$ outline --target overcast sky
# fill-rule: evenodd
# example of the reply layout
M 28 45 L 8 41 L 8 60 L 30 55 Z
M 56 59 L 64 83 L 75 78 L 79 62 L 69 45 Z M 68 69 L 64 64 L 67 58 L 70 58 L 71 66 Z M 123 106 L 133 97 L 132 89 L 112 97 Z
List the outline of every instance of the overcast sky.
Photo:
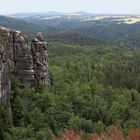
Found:
M 72 12 L 83 11 L 95 13 L 107 13 L 130 14 L 140 14 L 140 0 L 0 0 L 0 14 L 10 13 L 29 12 L 45 12 L 49 11 L 68 12 Z

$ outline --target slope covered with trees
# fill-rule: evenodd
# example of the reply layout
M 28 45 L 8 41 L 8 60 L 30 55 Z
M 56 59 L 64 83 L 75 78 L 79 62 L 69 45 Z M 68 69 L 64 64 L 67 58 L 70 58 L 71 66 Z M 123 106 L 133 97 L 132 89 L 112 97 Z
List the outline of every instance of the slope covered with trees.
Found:
M 33 89 L 20 89 L 19 86 L 18 77 L 14 76 L 13 77 L 11 97 L 11 106 L 13 114 L 13 124 L 7 124 L 0 126 L 1 133 L 0 134 L 0 139 L 11 140 L 28 140 L 26 139 L 35 140 L 47 140 L 52 139 L 56 135 L 66 131 L 66 130 L 83 131 L 84 134 L 91 134 L 96 131 L 98 133 L 107 131 L 112 125 L 119 129 L 126 135 L 128 134 L 129 130 L 140 129 L 140 84 L 139 73 L 140 67 L 139 63 L 140 57 L 140 49 L 132 50 L 102 43 L 88 46 L 82 45 L 84 46 L 63 43 L 58 41 L 49 41 L 49 59 L 52 84 L 51 89 L 43 86 L 40 89 L 36 88 L 36 84 Z
M 33 37 L 33 33 L 34 34 L 37 32 L 41 32 L 45 34 L 45 35 L 50 34 L 48 35 L 52 35 L 58 32 L 60 32 L 60 30 L 54 27 L 49 26 L 45 26 L 39 25 L 32 23 L 24 21 L 25 20 L 10 18 L 11 17 L 0 16 L 0 26 L 1 26 L 9 28 L 16 30 L 19 30 L 28 34 L 29 37 Z
M 140 46 L 140 24 L 139 22 L 131 24 L 127 24 L 123 22 L 121 22 L 125 19 L 120 20 L 120 18 L 111 17 L 100 19 L 102 20 L 95 20 L 93 19 L 97 17 L 92 15 L 89 19 L 89 16 L 69 16 L 47 16 L 41 16 L 35 15 L 33 16 L 17 19 L 10 18 L 8 17 L 0 16 L 0 26 L 3 26 L 21 30 L 27 33 L 28 33 L 28 35 L 32 36 L 32 34 L 37 32 L 39 31 L 43 32 L 46 36 L 51 36 L 56 37 L 64 41 L 65 40 L 70 41 L 74 40 L 71 38 L 74 37 L 74 33 L 81 36 L 84 36 L 83 43 L 81 39 L 82 44 L 88 45 L 92 43 L 92 39 L 100 40 L 116 44 L 122 47 L 133 48 L 139 48 Z M 88 44 L 84 44 L 88 42 L 86 41 L 87 37 L 89 41 Z M 70 37 L 70 33 L 72 33 L 71 36 L 73 37 Z
M 139 22 L 131 24 L 127 24 L 123 21 L 127 20 L 125 21 L 133 20 L 130 18 L 136 18 L 133 16 L 128 18 L 127 16 L 121 17 L 109 16 L 109 17 L 101 18 L 105 15 L 99 15 L 99 17 L 94 15 L 93 16 L 89 15 L 85 16 L 69 16 L 71 15 L 65 16 L 59 16 L 57 15 L 58 18 L 52 17 L 54 16 L 50 16 L 46 17 L 45 15 L 43 16 L 38 16 L 38 18 L 35 18 L 35 16 L 31 17 L 23 18 L 23 20 L 27 21 L 27 22 L 35 24 L 39 26 L 46 27 L 50 28 L 50 27 L 55 29 L 56 30 L 51 30 L 48 32 L 47 33 L 48 36 L 56 34 L 63 32 L 77 32 L 81 34 L 81 33 L 85 35 L 90 36 L 97 39 L 102 40 L 113 43 L 117 44 L 123 47 L 135 48 L 139 48 L 140 46 L 140 41 L 139 43 L 140 37 L 140 24 Z M 98 19 L 98 18 L 100 18 L 102 19 Z
M 93 37 L 83 33 L 77 32 L 72 31 L 74 32 L 72 32 L 68 31 L 70 32 L 59 33 L 55 35 L 51 36 L 48 37 L 49 40 L 53 41 L 57 41 L 67 44 L 76 45 L 80 45 L 82 46 L 87 45 L 91 45 L 89 46 L 93 45 L 106 44 L 107 44 L 107 42 L 100 40 L 102 39 L 97 39 Z

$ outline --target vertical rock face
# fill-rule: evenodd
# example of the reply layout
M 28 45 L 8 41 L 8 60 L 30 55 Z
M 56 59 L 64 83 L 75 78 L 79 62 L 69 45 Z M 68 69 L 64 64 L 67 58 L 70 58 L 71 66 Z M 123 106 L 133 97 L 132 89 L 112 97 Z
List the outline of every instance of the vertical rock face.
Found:
M 12 38 L 10 39 L 9 39 L 11 35 L 11 34 L 10 30 L 4 28 L 0 28 L 0 101 L 2 102 L 6 100 L 10 91 L 11 87 L 11 83 L 10 76 L 11 67 L 10 67 L 12 64 L 13 52 L 11 46 L 10 46 L 12 42 Z
M 0 98 L 1 102 L 5 101 L 7 98 L 9 94 L 11 87 L 11 83 L 9 71 L 9 67 L 8 64 L 5 63 L 0 60 L 1 69 L 0 70 Z
M 28 43 L 26 37 L 22 35 L 22 33 L 18 31 L 16 32 L 14 32 L 14 42 L 13 46 L 14 56 L 14 61 L 15 71 L 16 71 L 18 76 L 20 80 L 20 83 L 21 87 L 31 87 L 32 84 L 34 79 L 34 75 L 33 64 L 32 56 L 28 47 Z
M 24 35 L 19 31 L 12 31 L 8 29 L 1 27 L 0 28 L 0 102 L 6 100 L 10 92 L 11 86 L 11 76 L 10 76 L 12 71 L 15 71 L 20 80 L 20 86 L 23 87 L 31 87 L 33 83 L 37 81 L 41 84 L 50 85 L 50 79 L 48 69 L 48 59 L 47 44 L 44 39 L 44 38 L 41 33 L 38 33 L 34 39 L 32 41 L 31 46 L 31 50 L 30 50 L 26 36 Z
M 38 32 L 36 36 L 32 41 L 31 49 L 33 57 L 33 64 L 35 75 L 35 77 L 37 81 L 47 85 L 50 85 L 50 79 L 48 69 L 48 57 L 47 46 L 48 46 L 47 42 L 45 42 L 44 38 L 42 34 L 43 33 Z

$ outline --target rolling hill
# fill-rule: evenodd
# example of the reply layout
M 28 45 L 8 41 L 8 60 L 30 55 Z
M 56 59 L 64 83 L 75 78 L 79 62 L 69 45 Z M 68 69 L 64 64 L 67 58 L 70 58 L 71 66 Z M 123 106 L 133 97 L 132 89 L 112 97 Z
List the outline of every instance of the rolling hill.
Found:
M 52 41 L 58 41 L 69 44 L 76 45 L 82 45 L 80 46 L 87 45 L 95 45 L 104 44 L 108 43 L 99 39 L 93 38 L 93 37 L 83 33 L 78 32 L 74 32 L 74 31 L 72 32 L 66 32 L 57 34 L 53 36 L 48 37 L 48 39 L 50 39 Z
M 31 37 L 38 32 L 42 32 L 46 35 L 45 36 L 48 34 L 55 34 L 55 33 L 60 31 L 60 30 L 54 27 L 48 26 L 43 26 L 32 23 L 27 22 L 23 20 L 13 18 L 2 16 L 0 16 L 0 26 L 2 26 L 16 30 L 20 30 L 27 33 L 30 37 Z
M 51 38 L 56 39 L 65 42 L 77 42 L 81 41 L 80 45 L 81 44 L 83 44 L 90 43 L 87 45 L 93 44 L 94 40 L 96 42 L 95 38 L 96 39 L 112 43 L 119 44 L 120 46 L 134 48 L 139 48 L 140 46 L 140 24 L 139 22 L 140 18 L 137 16 L 121 16 L 93 15 L 86 13 L 77 13 L 65 14 L 53 12 L 51 12 L 47 14 L 46 13 L 38 15 L 39 13 L 16 14 L 12 16 L 17 16 L 16 18 L 12 18 L 8 17 L 0 16 L 0 25 L 3 26 L 21 30 L 28 33 L 31 36 L 37 32 L 39 31 L 43 32 L 46 36 L 52 36 L 48 38 Z

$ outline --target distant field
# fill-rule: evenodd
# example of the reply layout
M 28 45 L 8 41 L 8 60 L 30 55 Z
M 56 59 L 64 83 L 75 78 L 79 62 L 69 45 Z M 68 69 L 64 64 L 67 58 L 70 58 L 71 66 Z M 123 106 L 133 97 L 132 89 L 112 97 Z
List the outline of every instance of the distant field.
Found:
M 140 16 L 136 16 L 138 17 L 111 17 L 115 19 L 112 21 L 118 21 L 119 22 L 120 20 L 121 23 L 132 24 L 139 22 L 140 22 Z
M 133 24 L 139 22 L 140 22 L 140 16 L 88 16 L 86 17 L 82 17 L 81 21 L 83 22 L 90 21 L 101 21 L 105 20 L 108 21 L 106 20 L 116 22 L 119 24 L 123 23 L 128 24 Z
M 118 21 L 120 23 L 133 24 L 139 22 L 140 22 L 140 16 L 133 16 L 135 17 L 129 16 L 96 16 L 94 17 L 89 17 L 84 19 L 84 21 L 89 21 L 93 20 L 94 21 L 107 19 L 111 18 L 111 21 Z
M 133 24 L 139 22 L 140 22 L 140 17 L 131 17 L 133 18 L 129 17 L 131 18 L 126 18 L 124 19 L 124 23 L 129 24 Z

